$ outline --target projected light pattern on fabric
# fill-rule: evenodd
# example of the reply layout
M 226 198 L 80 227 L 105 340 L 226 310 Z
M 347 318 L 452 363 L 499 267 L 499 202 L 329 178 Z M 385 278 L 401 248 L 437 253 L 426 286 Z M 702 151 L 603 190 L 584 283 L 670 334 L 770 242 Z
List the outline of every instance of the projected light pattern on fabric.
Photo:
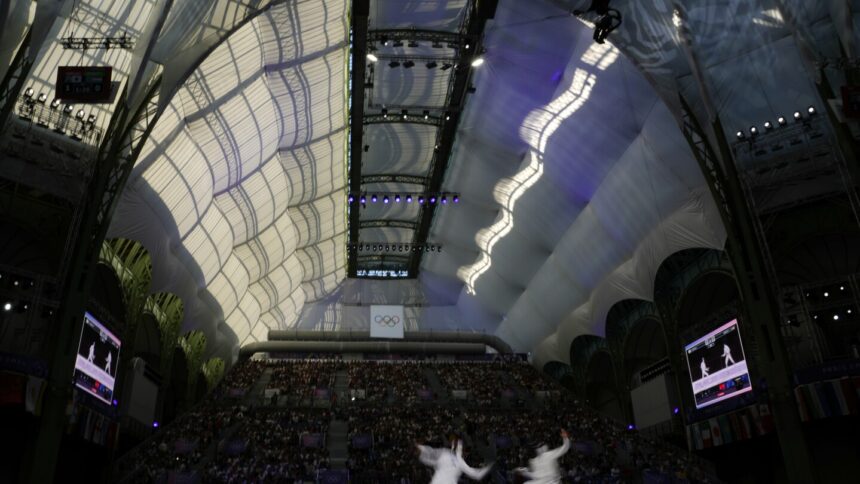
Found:
M 94 316 L 87 312 L 85 316 L 76 361 L 74 373 L 74 381 L 76 386 L 108 404 L 112 403 L 114 386 L 121 344 L 120 340 L 102 325 Z
M 695 403 L 698 409 L 744 394 L 752 390 L 749 373 L 741 340 L 737 319 L 734 319 L 685 346 L 685 350 Z
M 458 269 L 458 275 L 465 283 L 467 293 L 474 295 L 476 280 L 491 267 L 493 247 L 514 228 L 513 211 L 518 200 L 534 185 L 539 181 L 544 171 L 543 158 L 549 138 L 553 135 L 563 122 L 581 108 L 588 99 L 597 81 L 596 75 L 583 68 L 577 68 L 568 88 L 545 107 L 532 111 L 526 118 L 520 128 L 520 137 L 529 144 L 528 161 L 522 169 L 512 177 L 499 182 L 494 189 L 494 198 L 501 204 L 500 217 L 493 225 L 477 232 L 476 240 L 481 251 L 479 258 L 475 263 Z M 593 44 L 580 59 L 584 64 L 604 70 L 614 63 L 619 54 L 617 49 L 608 44 Z

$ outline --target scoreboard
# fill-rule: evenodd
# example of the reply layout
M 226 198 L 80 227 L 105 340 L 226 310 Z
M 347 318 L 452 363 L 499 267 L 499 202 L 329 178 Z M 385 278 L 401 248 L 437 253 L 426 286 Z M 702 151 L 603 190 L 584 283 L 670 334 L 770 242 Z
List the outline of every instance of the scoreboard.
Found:
M 111 82 L 112 68 L 105 66 L 59 66 L 57 72 L 56 97 L 64 101 L 71 101 L 89 103 L 97 103 L 110 102 L 111 96 Z

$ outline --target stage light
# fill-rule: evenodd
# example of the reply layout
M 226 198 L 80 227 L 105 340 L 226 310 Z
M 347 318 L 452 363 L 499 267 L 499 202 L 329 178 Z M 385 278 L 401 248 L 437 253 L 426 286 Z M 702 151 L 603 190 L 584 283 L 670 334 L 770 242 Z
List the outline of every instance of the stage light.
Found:
M 441 203 L 443 204 L 447 204 L 447 198 L 446 196 L 442 196 L 441 199 Z
M 369 61 L 374 63 L 378 61 L 378 57 L 371 53 L 368 53 L 366 56 Z
M 423 112 L 423 116 L 425 120 L 429 119 L 429 110 L 424 110 Z
M 67 104 L 64 109 L 64 113 L 69 114 L 69 115 L 73 112 L 74 108 L 74 105 L 72 104 Z
M 153 428 L 158 428 L 159 426 L 159 422 L 154 420 L 152 424 Z
M 435 196 L 431 196 L 429 201 L 430 201 L 431 204 L 435 204 L 436 202 L 436 198 Z
M 628 424 L 627 429 L 629 430 L 633 430 L 635 428 L 633 424 Z
M 24 93 L 24 96 L 29 99 L 30 97 L 31 99 L 34 93 L 34 92 L 33 88 L 27 88 Z
M 745 135 L 743 131 L 738 131 L 736 134 L 737 138 L 740 139 L 744 139 L 745 137 Z
M 367 201 L 366 196 L 362 195 L 360 199 L 360 203 L 365 206 Z
M 802 119 L 802 115 L 800 111 L 795 111 L 793 116 L 796 121 L 800 121 Z
M 12 305 L 11 302 L 6 302 L 4 305 L 4 309 L 5 311 L 9 311 L 12 309 Z
M 373 194 L 371 197 L 371 201 L 372 203 L 376 203 L 378 200 L 378 198 L 376 194 Z
M 833 315 L 833 320 L 838 320 L 839 318 L 839 316 L 837 315 Z
M 117 406 L 118 405 L 118 401 L 115 399 L 113 399 L 112 402 L 114 406 Z
M 808 114 L 810 115 L 814 115 L 816 114 L 816 110 L 814 106 L 809 106 L 807 109 Z
M 389 246 L 388 244 L 385 244 L 385 251 L 388 252 L 390 247 Z
M 80 120 L 83 120 L 85 113 L 83 109 L 80 109 L 76 114 L 76 118 Z
M 851 314 L 852 312 L 851 308 L 850 310 L 849 308 L 847 311 L 847 314 Z
M 679 413 L 679 409 L 680 408 L 676 407 L 673 410 L 674 415 Z
M 385 108 L 384 107 L 381 111 L 381 115 L 382 114 L 384 119 L 387 119 L 388 117 L 388 110 Z
M 824 297 L 829 297 L 829 292 L 825 292 L 823 293 Z
M 840 286 L 840 291 L 844 291 L 844 286 Z
M 415 65 L 414 61 L 410 60 L 407 60 L 403 62 L 403 67 L 407 69 L 411 68 Z
M 372 247 L 372 249 L 374 252 L 377 251 L 377 246 L 375 243 Z
M 426 63 L 426 67 L 429 69 L 431 69 L 436 68 L 438 64 L 434 61 L 431 61 Z
M 786 118 L 782 116 L 779 116 L 778 119 L 778 124 L 781 126 L 785 126 L 787 123 Z
M 457 204 L 458 202 L 459 204 L 459 197 L 458 195 L 454 195 L 453 198 L 453 203 Z
M 408 110 L 406 109 L 404 109 L 401 111 L 402 117 L 404 120 L 407 119 L 408 114 Z
M 749 130 L 751 135 L 754 136 L 758 134 L 758 131 L 756 127 L 755 126 L 751 126 Z
M 418 199 L 418 203 L 419 205 L 423 205 L 424 203 L 424 198 L 423 196 L 419 196 Z
M 37 99 L 38 102 L 43 104 L 46 102 L 47 98 L 47 93 L 46 95 L 43 91 L 42 93 L 40 93 Z
M 381 40 L 383 45 L 388 47 L 389 41 L 387 36 L 383 36 L 379 39 Z
M 411 195 L 407 195 L 406 198 L 406 203 L 412 203 L 413 198 L 412 197 Z
M 451 120 L 450 119 L 450 115 L 446 114 L 445 119 L 447 121 Z
M 360 252 L 363 251 L 363 246 L 362 244 L 358 244 L 357 250 Z
M 396 203 L 400 203 L 401 201 L 401 196 L 398 194 L 396 194 L 394 198 L 394 202 Z
M 393 60 L 388 64 L 390 68 L 396 68 L 400 66 L 400 62 L 395 60 Z
M 92 114 L 90 114 L 87 119 L 87 123 L 92 125 L 93 124 L 94 124 L 96 119 L 96 115 Z
M 355 199 L 353 195 L 349 195 L 348 198 L 348 203 L 352 204 L 353 203 Z
M 465 45 L 465 49 L 468 50 L 470 48 L 470 44 L 466 43 Z
M 443 64 L 440 69 L 444 71 L 445 71 L 452 68 L 453 66 L 453 64 L 449 63 L 443 63 Z
M 768 131 L 772 130 L 773 128 L 773 126 L 771 122 L 770 121 L 766 121 L 764 124 L 764 128 Z
M 52 109 L 56 109 L 60 104 L 61 103 L 60 100 L 55 98 L 50 105 Z
M 388 197 L 387 195 L 383 197 L 383 202 L 384 204 L 388 204 L 390 201 L 389 195 Z
M 371 247 L 370 244 L 365 244 L 365 251 L 370 251 Z
M 477 67 L 481 66 L 484 62 L 484 58 L 482 57 L 478 57 L 473 60 L 471 64 L 472 67 Z

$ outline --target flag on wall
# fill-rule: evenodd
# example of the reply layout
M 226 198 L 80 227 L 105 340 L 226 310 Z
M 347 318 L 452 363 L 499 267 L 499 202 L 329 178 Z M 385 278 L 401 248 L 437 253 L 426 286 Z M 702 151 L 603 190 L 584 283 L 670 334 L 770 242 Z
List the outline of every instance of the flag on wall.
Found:
M 404 310 L 403 306 L 373 305 L 370 308 L 370 336 L 374 338 L 387 338 L 404 339 Z

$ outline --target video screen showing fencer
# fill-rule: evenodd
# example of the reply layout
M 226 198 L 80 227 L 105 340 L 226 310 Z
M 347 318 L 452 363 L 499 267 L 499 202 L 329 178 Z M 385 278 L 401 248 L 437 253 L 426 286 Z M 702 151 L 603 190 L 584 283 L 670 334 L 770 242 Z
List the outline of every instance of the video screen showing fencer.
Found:
M 108 404 L 112 404 L 114 386 L 121 344 L 120 340 L 103 325 L 89 312 L 85 313 L 83 328 L 79 344 L 74 373 L 74 381 L 76 386 Z
M 746 361 L 737 319 L 733 319 L 685 346 L 685 350 L 695 403 L 698 409 L 735 397 L 752 390 L 749 373 Z

